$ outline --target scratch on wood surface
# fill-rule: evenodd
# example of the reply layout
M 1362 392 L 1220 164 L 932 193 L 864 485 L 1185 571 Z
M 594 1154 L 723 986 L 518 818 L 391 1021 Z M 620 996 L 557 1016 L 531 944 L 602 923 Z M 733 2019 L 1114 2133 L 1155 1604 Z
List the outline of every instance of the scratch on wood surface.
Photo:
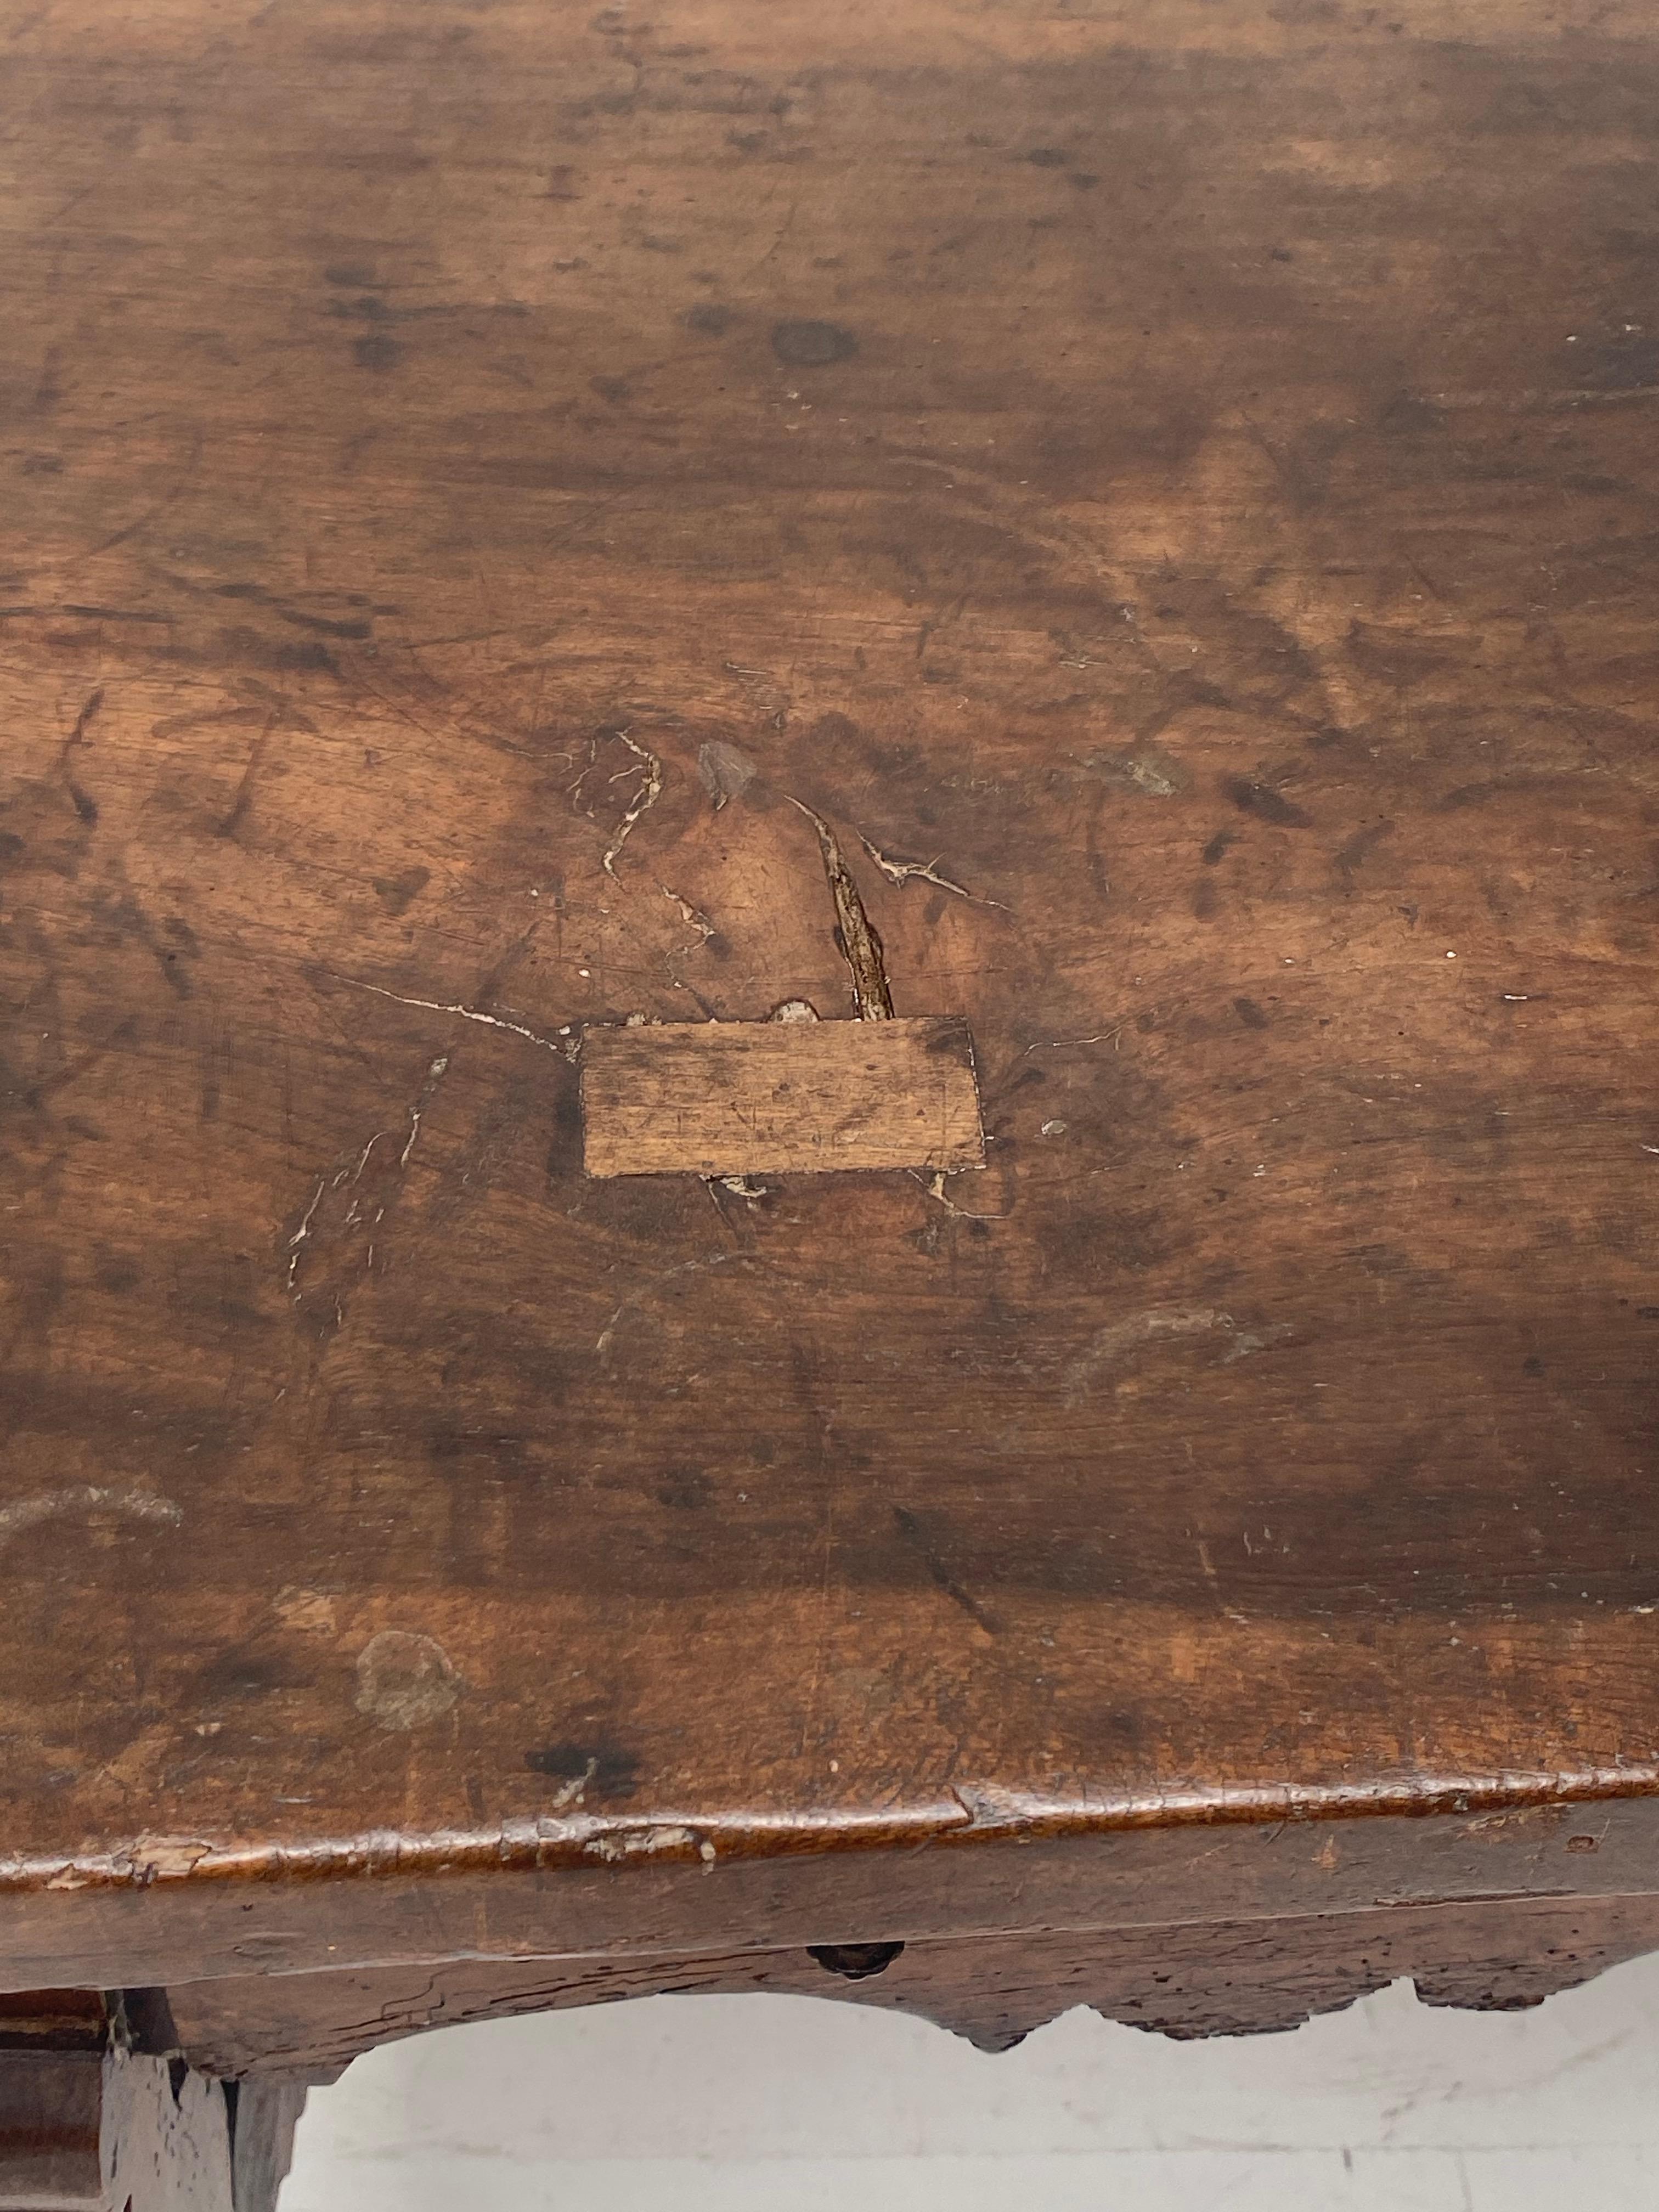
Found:
M 617 1328 L 624 1315 L 665 1284 L 683 1275 L 712 1269 L 744 1255 L 728 1251 L 684 1261 L 653 1277 L 624 1297 L 617 1305 L 595 1343 L 595 1354 L 603 1370 L 609 1368 L 610 1354 Z
M 851 973 L 855 1012 L 861 1019 L 893 1019 L 894 1006 L 885 968 L 882 941 L 868 920 L 858 887 L 847 865 L 834 832 L 824 818 L 791 794 L 789 801 L 815 825 L 836 916 L 836 940 Z
M 81 785 L 73 773 L 72 755 L 85 741 L 87 731 L 102 708 L 106 692 L 100 685 L 89 694 L 79 711 L 73 729 L 60 750 L 60 769 L 64 785 L 79 820 L 88 828 L 95 824 L 99 816 L 98 804 Z
M 1084 1037 L 1041 1040 L 1027 1046 L 1021 1056 L 1024 1057 L 1037 1050 L 1080 1048 L 1107 1041 L 1115 1041 L 1121 1036 L 1123 1024 L 1113 1030 Z
M 417 1099 L 410 1109 L 410 1125 L 407 1137 L 399 1157 L 399 1168 L 407 1166 L 416 1143 L 423 1115 L 449 1066 L 448 1055 L 441 1055 L 431 1062 L 425 1084 Z
M 264 724 L 253 738 L 233 803 L 216 827 L 216 835 L 225 838 L 234 838 L 246 821 L 273 732 L 281 720 L 280 713 L 269 713 Z
M 191 449 L 179 476 L 170 489 L 132 520 L 77 553 L 68 564 L 69 573 L 74 573 L 114 548 L 138 536 L 185 497 L 198 470 L 206 440 L 206 433 L 199 428 L 191 436 Z
M 408 1166 L 417 1143 L 425 1114 L 452 1063 L 447 1053 L 431 1060 L 418 1092 L 405 1111 L 407 1125 L 392 1167 L 382 1153 L 376 1176 L 364 1181 L 377 1146 L 398 1146 L 396 1127 L 374 1130 L 356 1155 L 320 1177 L 295 1230 L 287 1240 L 285 1286 L 292 1304 L 301 1305 L 307 1294 L 299 1279 L 302 1266 L 320 1259 L 324 1246 L 355 1230 L 366 1240 L 362 1263 L 365 1274 L 374 1273 L 376 1234 L 394 1200 L 397 1180 Z M 337 1324 L 343 1326 L 344 1309 L 337 1288 L 333 1297 Z M 330 1193 L 344 1194 L 341 1205 L 323 1208 Z
M 665 884 L 659 884 L 663 896 L 675 906 L 686 925 L 696 931 L 700 940 L 706 944 L 714 934 L 714 927 L 707 917 L 682 896 Z
M 932 1582 L 950 1601 L 965 1613 L 981 1631 L 990 1637 L 999 1633 L 998 1625 L 973 1596 L 951 1573 L 927 1537 L 916 1516 L 908 1509 L 896 1504 L 892 1509 L 894 1522 L 905 1543 L 916 1552 Z
M 287 1267 L 286 1286 L 289 1296 L 297 1302 L 299 1296 L 296 1278 L 301 1257 L 301 1248 L 311 1237 L 313 1222 L 328 1185 L 328 1177 L 319 1178 L 317 1187 L 296 1230 L 289 1241 L 287 1249 L 289 1255 Z
M 957 1205 L 945 1192 L 945 1172 L 936 1170 L 927 1176 L 912 1168 L 906 1170 L 927 1194 L 953 1215 L 964 1219 L 989 1221 L 1007 1218 L 1012 1208 L 996 1213 L 973 1212 Z
M 329 971 L 334 981 L 411 1008 L 436 1012 L 512 1033 L 570 1060 L 576 1057 L 577 1043 L 550 1039 L 522 1024 L 463 1004 L 430 1001 L 400 994 L 366 981 Z
M 1249 1626 L 1249 1616 L 1224 1604 L 1221 1597 L 1219 1579 L 1206 1544 L 1200 1540 L 1197 1545 L 1198 1558 L 1206 1582 L 1215 1595 L 1218 1608 L 1224 1617 L 1242 1626 Z
M 781 732 L 787 726 L 791 700 L 781 681 L 772 672 L 743 665 L 727 659 L 722 665 L 726 672 L 737 678 L 751 705 L 769 715 L 773 729 Z
M 924 881 L 967 901 L 1006 912 L 1011 910 L 1003 902 L 972 893 L 963 885 L 938 872 L 938 860 L 926 863 L 891 859 L 883 854 L 862 831 L 857 834 L 868 855 L 888 880 L 897 887 L 910 880 Z
M 376 1131 L 362 1147 L 354 1169 L 339 1170 L 332 1179 L 333 1186 L 337 1188 L 349 1180 L 354 1183 L 360 1181 L 374 1147 L 387 1133 L 384 1131 Z

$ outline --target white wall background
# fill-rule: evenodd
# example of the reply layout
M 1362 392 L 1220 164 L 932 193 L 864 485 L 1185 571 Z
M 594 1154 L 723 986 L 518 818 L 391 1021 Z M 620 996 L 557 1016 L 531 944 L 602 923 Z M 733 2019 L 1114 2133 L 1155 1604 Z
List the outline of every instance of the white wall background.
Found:
M 762 1995 L 661 1998 L 438 2032 L 361 2059 L 334 2089 L 313 2092 L 281 2209 L 287 2212 L 1559 2212 L 1565 2199 L 1604 2212 L 1655 2212 L 1659 2204 L 1659 1958 L 1628 1964 L 1526 2014 L 1476 2015 L 1422 2008 L 1404 1984 L 1288 2034 L 1181 2045 L 1076 2011 L 1004 2056 L 986 2056 L 931 2025 L 830 2002 Z

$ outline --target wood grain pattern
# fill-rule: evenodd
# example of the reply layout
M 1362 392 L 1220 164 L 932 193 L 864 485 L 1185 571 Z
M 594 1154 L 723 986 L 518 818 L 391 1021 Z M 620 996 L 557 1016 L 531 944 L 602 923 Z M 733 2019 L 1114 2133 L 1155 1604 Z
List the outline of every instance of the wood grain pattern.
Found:
M 102 2051 L 66 2052 L 0 2051 L 0 2203 L 9 2212 L 106 2212 L 110 2203 L 102 2142 L 105 2062 Z
M 588 1030 L 583 1038 L 580 1065 L 585 1170 L 591 1176 L 684 1173 L 744 1179 L 757 1174 L 921 1169 L 952 1173 L 984 1165 L 984 1153 L 970 1038 L 961 1019 L 690 1024 Z
M 277 2212 L 281 2186 L 291 2166 L 296 2128 L 307 2100 L 307 2084 L 294 2075 L 266 2069 L 256 2079 L 236 2081 L 227 2087 L 231 2154 L 233 2212 Z
M 246 2084 L 204 2078 L 182 2051 L 163 1993 L 46 1988 L 12 1994 L 0 2002 L 0 2212 L 276 2212 L 278 2192 L 291 2160 L 295 2126 L 305 2101 L 305 2085 L 278 2069 L 263 2068 Z
M 601 1811 L 544 1817 L 492 1836 L 379 1836 L 299 1857 L 264 1846 L 196 1856 L 153 1842 L 138 1862 L 82 1861 L 49 1887 L 15 1887 L 7 1899 L 5 1971 L 17 1985 L 165 1984 L 174 1979 L 423 1963 L 445 1954 L 495 1960 L 591 1954 L 629 1957 L 867 1941 L 873 1929 L 904 1942 L 1316 1916 L 1439 1901 L 1655 1893 L 1651 1796 L 1592 1794 L 1575 1802 L 1561 1782 L 1533 1777 L 1528 1805 L 1515 1778 L 1468 1788 L 1460 1814 L 1434 1814 L 1426 1790 L 1394 1811 L 1352 1798 L 1316 1818 L 1269 1800 L 1219 1808 L 1202 1799 L 1164 1801 L 1112 1821 L 1038 1820 L 1018 1808 L 963 1803 L 927 1817 L 907 1807 L 884 1822 L 842 1823 L 828 1843 L 800 1822 L 633 1822 Z
M 280 2175 L 269 2167 L 259 2179 L 270 2185 L 234 2189 L 225 2087 L 185 2064 L 116 2049 L 70 2051 L 0 2047 L 0 2207 L 6 2212 L 275 2212 Z
M 1364 1878 L 1378 1897 L 1600 1880 L 1566 1836 L 1619 1837 L 1627 1890 L 1659 1892 L 1659 1522 L 1653 1510 L 1659 803 L 1655 766 L 1655 21 L 1637 0 L 1404 0 L 1385 10 L 1202 0 L 657 6 L 647 19 L 501 0 L 0 3 L 0 1960 L 15 1978 L 123 1983 L 322 1957 L 632 1942 L 860 1941 L 878 1872 L 915 1918 L 991 1913 L 1052 1844 L 1053 1912 L 1103 1886 L 1179 1922 L 1237 1878 L 1255 1911 Z M 692 1176 L 585 1176 L 574 1041 L 593 1024 L 760 1024 L 790 996 L 833 1017 L 951 1018 L 972 1028 L 990 1165 L 980 1175 L 805 1176 L 751 1197 Z
M 435 1963 L 428 1966 L 195 1983 L 169 1992 L 177 2046 L 209 2073 L 332 2081 L 352 2058 L 382 2041 L 469 2021 L 651 1995 L 750 1991 L 815 1996 L 921 2014 L 989 2050 L 1004 2050 L 1075 2005 L 1173 2038 L 1284 2031 L 1408 1976 L 1425 2002 L 1484 2010 L 1522 2008 L 1659 1945 L 1659 1899 L 1616 1899 L 1476 1903 L 1277 1920 L 853 1947 L 854 1975 L 836 1972 L 836 1952 L 769 1949 L 702 1956 Z

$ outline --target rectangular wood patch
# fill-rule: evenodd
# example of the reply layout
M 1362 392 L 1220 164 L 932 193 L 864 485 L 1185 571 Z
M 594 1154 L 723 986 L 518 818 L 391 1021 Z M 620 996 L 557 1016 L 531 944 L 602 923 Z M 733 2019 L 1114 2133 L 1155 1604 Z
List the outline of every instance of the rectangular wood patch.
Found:
M 971 1039 L 966 1021 L 952 1017 L 915 1019 L 685 1024 L 587 1029 L 580 1053 L 585 1168 L 590 1176 L 690 1173 L 705 1176 L 896 1169 L 957 1170 L 983 1166 L 984 1155 Z

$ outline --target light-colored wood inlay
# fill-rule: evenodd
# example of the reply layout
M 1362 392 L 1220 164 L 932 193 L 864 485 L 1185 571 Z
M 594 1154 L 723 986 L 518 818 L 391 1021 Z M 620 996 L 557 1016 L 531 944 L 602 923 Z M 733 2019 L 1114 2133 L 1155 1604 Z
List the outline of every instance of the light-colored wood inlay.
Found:
M 585 1167 L 591 1176 L 687 1173 L 712 1175 L 890 1169 L 957 1170 L 983 1166 L 983 1144 L 969 1031 L 959 1017 L 906 1020 L 655 1025 L 588 1030 L 581 1054 Z

